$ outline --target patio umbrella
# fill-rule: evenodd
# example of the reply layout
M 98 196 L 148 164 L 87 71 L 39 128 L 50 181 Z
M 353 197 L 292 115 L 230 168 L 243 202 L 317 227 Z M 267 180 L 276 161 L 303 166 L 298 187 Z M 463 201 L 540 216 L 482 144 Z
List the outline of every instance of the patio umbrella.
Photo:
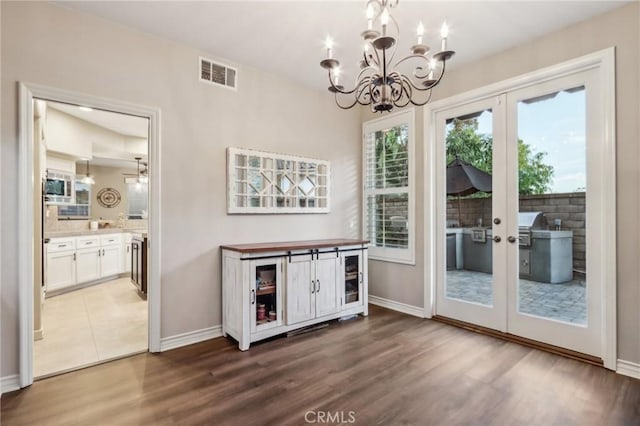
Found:
M 462 226 L 461 217 L 461 206 L 460 197 L 472 194 L 480 191 L 485 192 L 492 192 L 492 176 L 462 160 L 457 156 L 446 168 L 447 179 L 446 183 L 447 195 L 454 195 L 458 197 L 458 207 L 459 225 Z

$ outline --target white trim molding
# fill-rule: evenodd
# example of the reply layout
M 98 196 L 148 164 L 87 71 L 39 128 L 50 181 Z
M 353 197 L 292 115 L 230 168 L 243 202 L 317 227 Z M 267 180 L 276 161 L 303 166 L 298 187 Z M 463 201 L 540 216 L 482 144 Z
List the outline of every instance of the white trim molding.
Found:
M 34 183 L 33 150 L 31 141 L 33 140 L 33 99 L 40 99 L 84 106 L 147 118 L 149 119 L 149 192 L 150 196 L 149 217 L 149 278 L 148 282 L 149 334 L 149 351 L 154 352 L 160 351 L 161 321 L 160 313 L 161 305 L 160 295 L 161 213 L 161 170 L 160 108 L 151 107 L 24 82 L 18 82 L 19 98 L 19 122 L 18 131 L 19 149 L 18 172 L 18 218 L 18 260 L 19 348 L 19 387 L 25 387 L 33 383 L 33 299 L 34 225 L 34 207 L 33 199 Z
M 602 219 L 598 224 L 604 237 L 601 253 L 598 262 L 601 266 L 597 279 L 601 281 L 602 319 L 600 330 L 601 339 L 601 356 L 607 369 L 614 370 L 620 366 L 617 356 L 617 321 L 616 220 L 616 160 L 615 57 L 615 48 L 611 47 L 548 67 L 478 88 L 427 104 L 424 109 L 424 183 L 425 194 L 424 205 L 425 235 L 426 235 L 424 265 L 424 317 L 430 317 L 436 310 L 435 293 L 436 289 L 437 251 L 433 241 L 438 227 L 438 216 L 435 211 L 436 168 L 435 141 L 435 118 L 437 113 L 484 99 L 500 95 L 588 70 L 596 70 L 598 74 L 598 84 L 600 88 L 600 106 L 603 122 L 600 138 L 602 142 L 602 165 L 613 172 L 600 177 L 599 183 L 602 187 L 602 198 L 599 209 Z M 628 371 L 629 364 L 623 364 L 623 370 Z
M 193 344 L 220 337 L 222 337 L 222 325 L 216 326 L 184 333 L 178 335 L 162 338 L 160 341 L 160 351 L 162 352 Z
M 0 377 L 0 394 L 2 394 L 20 389 L 20 384 L 19 375 L 9 375 L 11 376 Z
M 640 379 L 640 364 L 618 359 L 617 364 L 616 373 L 637 379 Z
M 369 303 L 378 306 L 382 307 L 399 312 L 409 315 L 421 318 L 425 318 L 424 313 L 424 308 L 410 305 L 376 296 L 369 295 L 368 299 Z

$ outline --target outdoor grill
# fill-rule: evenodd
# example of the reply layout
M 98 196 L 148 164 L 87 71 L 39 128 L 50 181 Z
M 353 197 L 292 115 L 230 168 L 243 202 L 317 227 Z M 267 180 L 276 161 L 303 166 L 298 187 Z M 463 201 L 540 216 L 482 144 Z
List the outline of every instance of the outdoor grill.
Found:
M 546 218 L 542 212 L 519 212 L 518 220 L 519 228 L 518 232 L 519 240 L 519 277 L 523 279 L 545 283 L 561 283 L 573 280 L 572 231 L 549 230 Z M 458 244 L 456 238 L 451 238 L 447 242 L 451 252 L 448 257 L 448 267 L 453 270 L 453 264 L 458 269 L 488 273 L 493 273 L 493 228 L 476 227 L 460 229 L 460 240 Z M 461 244 L 461 262 L 454 263 L 454 248 Z
M 522 247 L 530 247 L 532 242 L 532 230 L 547 230 L 548 228 L 546 217 L 544 216 L 542 212 L 519 212 L 518 216 L 519 234 L 519 245 Z
M 573 277 L 572 241 L 573 235 L 572 231 L 565 231 L 549 230 L 546 218 L 542 212 L 519 212 L 519 274 L 520 278 L 547 283 L 559 283 L 571 281 Z

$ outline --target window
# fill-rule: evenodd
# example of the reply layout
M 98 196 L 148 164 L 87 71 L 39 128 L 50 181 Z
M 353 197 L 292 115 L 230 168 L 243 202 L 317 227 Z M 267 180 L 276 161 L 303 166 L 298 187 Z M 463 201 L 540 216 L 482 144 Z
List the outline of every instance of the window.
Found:
M 134 183 L 127 183 L 128 197 L 128 202 L 127 219 L 147 219 L 148 215 L 148 184 L 136 182 Z
M 83 182 L 79 179 L 76 179 L 74 184 L 75 186 L 75 204 L 64 205 L 58 206 L 58 217 L 66 217 L 72 219 L 85 219 L 90 218 L 91 185 Z
M 413 173 L 414 109 L 406 111 L 364 123 L 363 129 L 364 145 L 364 237 L 370 241 L 370 258 L 393 262 L 415 264 L 414 248 Z

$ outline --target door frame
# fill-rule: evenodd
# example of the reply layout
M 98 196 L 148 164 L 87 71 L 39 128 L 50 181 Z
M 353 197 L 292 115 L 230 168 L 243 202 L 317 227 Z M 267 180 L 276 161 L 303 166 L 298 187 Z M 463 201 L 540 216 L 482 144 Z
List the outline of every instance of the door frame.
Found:
M 41 99 L 84 106 L 137 116 L 149 119 L 149 143 L 148 141 L 150 203 L 149 208 L 149 259 L 148 306 L 149 352 L 160 352 L 160 318 L 161 301 L 160 297 L 161 209 L 161 164 L 160 109 L 41 85 L 27 82 L 18 82 L 19 112 L 18 134 L 19 148 L 18 171 L 18 281 L 19 293 L 18 297 L 19 321 L 19 386 L 23 388 L 33 383 L 33 348 L 34 344 L 33 313 L 34 287 L 33 283 L 34 241 L 35 232 L 33 195 L 35 187 L 33 160 L 33 103 L 34 99 Z
M 602 266 L 601 274 L 598 278 L 602 283 L 602 314 L 601 333 L 602 357 L 605 368 L 615 370 L 617 361 L 617 304 L 616 287 L 617 283 L 616 258 L 616 122 L 615 95 L 615 48 L 611 47 L 590 54 L 463 93 L 428 104 L 424 110 L 424 188 L 425 192 L 424 211 L 425 235 L 436 235 L 438 222 L 435 193 L 436 185 L 436 130 L 434 125 L 436 112 L 448 109 L 481 99 L 530 86 L 584 70 L 594 69 L 598 71 L 599 83 L 602 90 L 602 112 L 604 121 L 601 134 L 604 168 L 612 171 L 600 177 L 603 190 L 603 198 L 600 206 L 601 218 L 598 225 L 605 237 L 599 261 Z M 437 260 L 437 242 L 432 238 L 425 238 L 424 257 L 424 316 L 430 318 L 435 312 L 435 299 Z

